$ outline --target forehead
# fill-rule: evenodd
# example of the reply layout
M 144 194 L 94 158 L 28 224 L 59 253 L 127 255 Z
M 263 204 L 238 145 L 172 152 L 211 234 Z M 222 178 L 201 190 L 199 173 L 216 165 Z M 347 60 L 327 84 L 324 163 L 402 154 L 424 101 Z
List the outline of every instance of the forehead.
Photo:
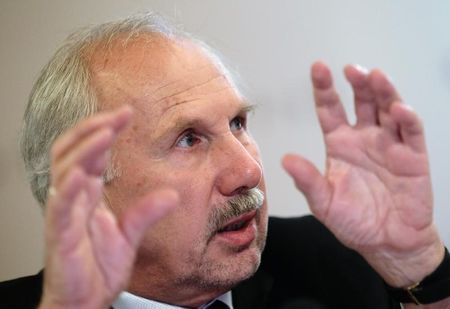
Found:
M 145 101 L 148 107 L 164 109 L 183 101 L 192 99 L 206 90 L 211 93 L 229 90 L 239 96 L 229 77 L 219 64 L 208 55 L 203 48 L 187 40 L 171 40 L 155 35 L 150 36 L 146 35 L 128 41 L 117 39 L 108 49 L 95 52 L 90 62 L 93 85 L 99 100 L 100 109 L 111 109 L 125 103 L 132 104 Z

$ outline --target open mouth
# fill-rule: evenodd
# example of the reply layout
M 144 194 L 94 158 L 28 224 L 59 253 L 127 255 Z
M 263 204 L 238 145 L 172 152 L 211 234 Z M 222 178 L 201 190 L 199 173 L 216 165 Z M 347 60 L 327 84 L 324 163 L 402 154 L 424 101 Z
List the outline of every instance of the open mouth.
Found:
M 251 244 L 253 243 L 257 236 L 257 222 L 256 218 L 257 214 L 257 210 L 253 210 L 242 215 L 234 218 L 228 221 L 221 227 L 216 231 L 214 239 L 219 242 L 223 244 L 229 248 L 233 248 L 236 250 L 241 251 L 247 248 L 250 248 Z
M 233 219 L 225 224 L 223 227 L 218 230 L 218 233 L 234 232 L 238 231 L 243 230 L 248 226 L 256 215 L 256 211 L 252 211 L 250 212 Z

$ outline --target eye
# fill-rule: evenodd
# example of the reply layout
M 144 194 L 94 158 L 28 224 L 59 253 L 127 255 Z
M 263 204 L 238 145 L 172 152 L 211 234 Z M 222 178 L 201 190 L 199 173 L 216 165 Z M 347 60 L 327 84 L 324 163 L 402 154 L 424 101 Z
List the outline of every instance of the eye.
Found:
M 178 140 L 176 144 L 178 147 L 185 148 L 190 148 L 194 146 L 200 142 L 200 138 L 193 132 L 192 131 L 188 131 Z
M 234 118 L 230 121 L 230 127 L 232 131 L 238 131 L 244 129 L 246 124 L 246 120 L 245 117 L 239 116 L 238 116 Z

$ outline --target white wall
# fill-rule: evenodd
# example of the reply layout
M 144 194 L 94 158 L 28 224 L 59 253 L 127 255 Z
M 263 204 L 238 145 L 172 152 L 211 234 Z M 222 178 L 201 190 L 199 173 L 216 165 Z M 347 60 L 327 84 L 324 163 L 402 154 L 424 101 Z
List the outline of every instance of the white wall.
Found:
M 381 67 L 391 75 L 407 103 L 413 106 L 423 118 L 426 128 L 435 193 L 435 218 L 444 239 L 450 245 L 450 194 L 448 188 L 450 177 L 448 161 L 450 157 L 449 129 L 450 105 L 450 20 L 450 1 L 395 0 L 362 1 L 358 0 L 329 1 L 321 0 L 227 0 L 178 0 L 126 0 L 69 1 L 53 0 L 27 1 L 1 0 L 0 5 L 0 98 L 2 109 L 0 116 L 1 141 L 0 146 L 0 196 L 2 200 L 0 208 L 0 280 L 35 272 L 41 267 L 43 254 L 41 214 L 28 189 L 21 162 L 18 157 L 17 134 L 26 99 L 37 73 L 67 34 L 74 29 L 87 24 L 100 22 L 139 11 L 151 9 L 170 16 L 217 48 L 241 74 L 250 95 L 260 106 L 253 120 L 252 130 L 262 149 L 268 182 L 271 213 L 285 216 L 307 213 L 307 207 L 303 198 L 294 188 L 290 180 L 280 168 L 279 160 L 285 151 L 294 151 L 304 154 L 322 167 L 324 159 L 322 141 L 314 113 L 309 80 L 309 66 L 313 60 L 322 59 L 329 63 L 336 74 L 337 84 L 347 105 L 351 109 L 351 93 L 341 74 L 341 67 L 348 63 L 360 63 L 370 68 Z

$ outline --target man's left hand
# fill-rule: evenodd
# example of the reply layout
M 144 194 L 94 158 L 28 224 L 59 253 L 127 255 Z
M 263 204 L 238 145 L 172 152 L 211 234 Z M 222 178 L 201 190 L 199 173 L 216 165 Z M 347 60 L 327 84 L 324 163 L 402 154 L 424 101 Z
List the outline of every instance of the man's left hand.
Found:
M 443 259 L 444 247 L 433 222 L 433 202 L 429 167 L 423 128 L 419 118 L 402 100 L 388 78 L 379 69 L 368 72 L 356 66 L 347 66 L 344 71 L 347 79 L 353 88 L 355 102 L 356 122 L 353 126 L 348 122 L 345 111 L 333 84 L 330 71 L 325 64 L 318 62 L 313 65 L 311 72 L 317 113 L 324 137 L 327 155 L 325 172 L 323 176 L 312 163 L 297 155 L 287 155 L 283 160 L 284 167 L 293 178 L 297 186 L 305 195 L 313 214 L 330 229 L 343 244 L 359 252 L 390 286 L 406 287 L 418 282 L 433 271 Z

